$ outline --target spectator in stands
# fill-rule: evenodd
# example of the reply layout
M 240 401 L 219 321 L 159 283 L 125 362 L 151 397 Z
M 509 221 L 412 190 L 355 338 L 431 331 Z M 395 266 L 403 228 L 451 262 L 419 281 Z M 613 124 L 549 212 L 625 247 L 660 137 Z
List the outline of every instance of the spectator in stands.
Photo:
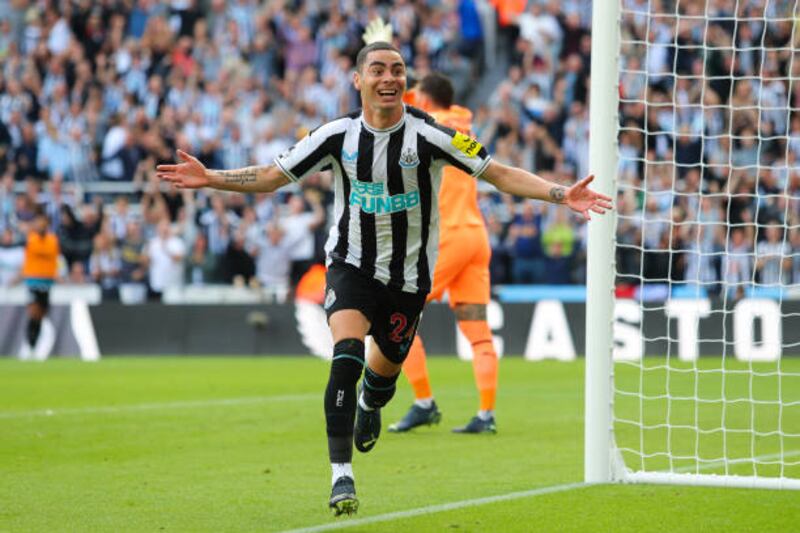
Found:
M 284 229 L 274 221 L 267 224 L 263 235 L 251 246 L 250 253 L 255 258 L 256 266 L 256 276 L 261 286 L 271 290 L 278 294 L 286 295 L 290 286 L 290 280 L 291 254 L 294 243 L 287 238 Z
M 183 261 L 186 251 L 184 242 L 175 235 L 168 218 L 164 217 L 158 222 L 156 235 L 150 239 L 145 248 L 145 254 L 149 268 L 148 280 L 149 284 L 148 297 L 151 301 L 161 301 L 164 292 L 169 289 L 183 286 Z
M 128 197 L 125 195 L 120 195 L 115 198 L 113 211 L 108 218 L 114 240 L 118 242 L 124 240 L 129 224 L 133 219 L 130 209 Z
M 765 232 L 766 239 L 759 241 L 756 247 L 755 269 L 758 274 L 760 284 L 771 286 L 779 286 L 790 283 L 791 277 L 791 259 L 792 249 L 788 240 L 784 240 L 784 229 L 776 219 L 768 222 Z
M 570 266 L 577 239 L 574 226 L 569 221 L 567 211 L 556 207 L 554 211 L 553 221 L 542 231 L 542 244 L 544 248 L 546 269 L 546 282 L 552 284 L 566 284 L 571 282 L 571 271 Z
M 675 161 L 678 166 L 678 172 L 681 177 L 687 173 L 690 167 L 694 167 L 698 166 L 702 163 L 703 151 L 702 140 L 698 137 L 692 136 L 689 124 L 685 124 L 680 127 L 680 131 L 675 146 Z
M 101 164 L 100 171 L 103 178 L 110 180 L 125 180 L 125 166 L 123 160 L 122 153 L 130 135 L 124 124 L 123 119 L 120 115 L 115 115 L 111 120 L 103 141 L 101 155 Z
M 473 69 L 473 78 L 478 76 L 483 72 L 486 55 L 484 48 L 484 29 L 481 23 L 480 16 L 475 0 L 459 0 L 458 5 L 458 12 L 460 23 L 460 27 L 458 33 L 460 40 L 458 44 L 458 52 L 463 56 L 469 58 L 472 63 Z M 493 29 L 486 33 L 493 34 Z M 492 49 L 490 54 L 494 55 L 494 49 Z
M 730 238 L 725 255 L 723 258 L 722 269 L 723 281 L 728 289 L 728 299 L 741 299 L 745 294 L 745 289 L 753 282 L 753 228 L 749 225 L 745 227 L 733 227 L 730 232 Z
M 255 280 L 256 266 L 254 259 L 247 250 L 248 240 L 245 234 L 245 229 L 240 226 L 233 234 L 227 248 L 226 252 L 222 259 L 221 269 L 223 273 L 222 281 L 237 286 L 249 286 Z
M 791 254 L 790 258 L 791 262 L 790 275 L 790 282 L 794 284 L 800 284 L 800 229 L 796 226 L 790 230 L 789 242 L 791 247 Z
M 16 195 L 13 190 L 14 186 L 13 174 L 10 171 L 2 176 L 0 180 L 0 230 L 7 228 L 15 229 L 15 215 L 14 217 L 16 199 Z
M 560 40 L 562 36 L 562 30 L 556 18 L 548 12 L 544 11 L 543 5 L 538 2 L 529 2 L 528 11 L 519 14 L 516 18 L 516 22 L 519 28 L 519 36 L 531 43 L 532 47 L 537 53 L 546 55 L 548 59 L 555 58 L 560 50 Z
M 569 116 L 564 125 L 563 158 L 571 163 L 575 169 L 575 173 L 588 172 L 589 120 L 587 107 L 581 102 L 573 102 L 570 107 Z
M 45 210 L 50 220 L 51 228 L 58 234 L 62 218 L 61 213 L 61 206 L 66 205 L 75 206 L 77 203 L 77 193 L 75 187 L 68 185 L 66 191 L 61 175 L 54 175 L 47 183 L 47 190 L 40 195 L 41 203 Z
M 724 250 L 725 235 L 723 229 L 715 230 L 694 222 L 688 222 L 680 227 L 681 241 L 685 243 L 685 247 L 683 251 L 684 261 L 684 275 L 682 279 L 690 283 L 703 286 L 712 293 L 718 293 L 717 283 L 721 280 L 718 253 Z M 710 240 L 705 236 L 711 236 Z
M 232 230 L 238 225 L 239 219 L 237 215 L 225 205 L 225 201 L 222 195 L 217 193 L 210 196 L 210 209 L 208 209 L 200 215 L 199 220 L 201 226 L 208 240 L 208 247 L 211 254 L 219 261 L 226 251 L 229 243 Z
M 541 215 L 537 210 L 536 204 L 527 200 L 522 204 L 520 213 L 515 217 L 508 230 L 507 245 L 514 257 L 512 275 L 513 282 L 519 284 L 536 284 L 545 282 L 545 271 L 546 267 L 541 238 Z
M 26 194 L 19 194 L 13 197 L 13 210 L 11 214 L 12 224 L 22 233 L 27 233 L 30 229 L 30 227 L 35 216 L 35 200 Z
M 641 216 L 636 210 L 636 200 L 630 189 L 618 194 L 615 206 L 618 213 L 618 245 L 616 251 L 616 258 L 618 278 L 616 283 L 630 285 L 634 283 L 634 276 L 640 276 L 641 254 L 639 250 L 641 243 Z
M 322 207 L 320 195 L 317 191 L 309 190 L 305 193 L 305 198 L 299 194 L 293 195 L 288 202 L 288 214 L 279 221 L 284 230 L 287 241 L 294 244 L 291 252 L 290 283 L 294 287 L 315 261 L 315 230 L 321 226 L 325 219 L 325 213 Z M 312 211 L 306 211 L 306 198 Z
M 492 250 L 492 254 L 490 262 L 490 277 L 492 285 L 507 283 L 512 282 L 511 269 L 511 255 L 505 243 L 505 237 L 503 225 L 495 215 L 491 214 L 485 217 L 487 229 Z
M 291 146 L 291 140 L 277 134 L 277 126 L 270 125 L 265 127 L 259 139 L 257 139 L 254 151 L 254 157 L 255 163 L 261 165 L 270 163 L 281 153 Z
M 80 126 L 74 124 L 68 132 L 67 138 L 64 141 L 64 147 L 67 157 L 67 171 L 65 175 L 67 180 L 79 183 L 96 180 L 98 175 L 94 162 L 94 157 L 91 144 Z
M 301 22 L 299 17 L 292 17 L 289 25 L 279 27 L 288 46 L 285 51 L 286 66 L 285 64 L 287 81 L 293 81 L 305 67 L 313 65 L 316 57 L 316 46 L 312 38 L 311 29 L 306 25 Z
M 108 232 L 100 232 L 94 237 L 93 250 L 89 260 L 89 274 L 91 278 L 95 283 L 99 284 L 102 291 L 102 296 L 104 300 L 115 300 L 119 299 L 119 294 L 120 276 L 122 265 L 119 247 L 115 245 L 113 236 Z
M 137 284 L 142 284 L 146 282 L 147 269 L 146 260 L 144 253 L 145 241 L 142 234 L 141 223 L 136 220 L 131 220 L 127 223 L 125 235 L 119 244 L 120 252 L 121 270 L 120 275 L 122 283 Z
M 92 251 L 92 240 L 94 236 L 92 229 L 79 220 L 71 206 L 65 204 L 61 206 L 61 219 L 58 234 L 60 247 L 67 264 L 67 269 L 71 272 L 75 264 L 82 263 L 84 267 L 90 256 Z
M 22 242 L 14 233 L 11 227 L 6 227 L 0 231 L 0 288 L 15 285 L 21 281 L 21 273 L 24 257 L 25 249 Z
M 230 125 L 229 131 L 223 138 L 220 157 L 219 158 L 224 168 L 237 168 L 247 166 L 252 159 L 250 147 L 243 141 L 240 126 L 234 123 Z
M 203 233 L 198 233 L 195 238 L 190 251 L 185 260 L 185 278 L 187 283 L 200 285 L 212 283 L 219 280 L 218 264 L 214 257 L 208 251 L 207 239 Z
M 21 138 L 19 144 L 13 147 L 11 157 L 16 167 L 16 173 L 15 178 L 19 181 L 30 176 L 37 177 L 42 177 L 36 165 L 38 158 L 38 144 L 36 140 L 36 135 L 33 124 L 26 122 L 22 125 L 21 132 Z
M 738 135 L 733 140 L 733 149 L 731 155 L 731 164 L 735 167 L 751 167 L 754 169 L 759 163 L 759 145 L 758 137 L 754 129 L 748 126 L 741 129 Z

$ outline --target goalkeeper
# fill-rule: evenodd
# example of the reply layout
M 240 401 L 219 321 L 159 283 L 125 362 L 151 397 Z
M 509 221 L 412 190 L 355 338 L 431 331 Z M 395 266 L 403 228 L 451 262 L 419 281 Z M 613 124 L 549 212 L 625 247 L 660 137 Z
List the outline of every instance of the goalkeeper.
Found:
M 468 340 L 473 352 L 473 369 L 480 400 L 478 413 L 465 426 L 453 429 L 457 433 L 496 433 L 494 415 L 498 370 L 498 361 L 487 319 L 487 306 L 490 296 L 490 281 L 489 268 L 491 249 L 486 228 L 477 203 L 477 182 L 459 169 L 448 165 L 443 171 L 443 179 L 439 195 L 440 217 L 440 236 L 439 253 L 433 276 L 433 285 L 427 301 L 441 299 L 445 291 L 449 292 L 449 304 L 455 313 L 459 328 Z M 415 88 L 407 93 L 406 102 L 421 108 L 432 115 L 437 122 L 471 136 L 472 111 L 453 104 L 454 90 L 449 78 L 433 72 L 424 77 Z M 418 426 L 435 424 L 440 421 L 441 415 L 434 400 L 427 370 L 425 350 L 421 339 L 417 334 L 402 368 L 414 391 L 415 401 L 403 419 L 389 427 L 390 432 L 405 432 Z

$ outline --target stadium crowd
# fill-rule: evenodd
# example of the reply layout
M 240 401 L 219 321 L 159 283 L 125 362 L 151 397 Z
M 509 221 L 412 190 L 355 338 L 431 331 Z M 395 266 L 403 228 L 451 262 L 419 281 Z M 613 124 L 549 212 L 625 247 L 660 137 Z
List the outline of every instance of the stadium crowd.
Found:
M 333 199 L 326 171 L 274 195 L 245 196 L 168 190 L 153 181 L 155 164 L 172 161 L 176 147 L 197 154 L 207 166 L 226 168 L 268 164 L 310 129 L 358 106 L 350 75 L 365 25 L 379 15 L 392 23 L 396 44 L 418 77 L 434 69 L 452 77 L 463 102 L 496 53 L 485 37 L 497 34 L 499 53 L 507 55 L 509 70 L 488 100 L 475 109 L 474 133 L 496 158 L 566 184 L 588 174 L 590 33 L 589 0 L 505 1 L 460 0 L 379 2 L 279 0 L 65 1 L 5 0 L 0 9 L 0 285 L 17 280 L 20 246 L 36 204 L 44 204 L 65 256 L 62 278 L 77 282 L 93 280 L 112 298 L 123 283 L 148 283 L 153 295 L 180 283 L 229 283 L 286 288 L 320 258 Z M 710 23 L 703 23 L 699 4 L 681 3 L 678 12 L 669 0 L 625 0 L 622 29 L 619 230 L 619 283 L 637 285 L 639 280 L 706 283 L 713 290 L 718 281 L 771 284 L 800 283 L 800 115 L 786 110 L 800 105 L 800 85 L 790 83 L 800 69 L 793 60 L 791 19 L 779 1 L 769 3 L 773 21 L 764 24 L 760 2 L 709 1 Z M 581 283 L 585 278 L 586 228 L 562 209 L 516 199 L 485 188 L 478 194 L 493 245 L 493 283 Z M 734 6 L 747 21 L 733 24 Z M 487 27 L 486 8 L 496 11 Z M 643 17 L 648 7 L 660 16 Z
M 639 0 L 625 0 L 622 31 L 620 168 L 619 235 L 618 271 L 624 276 L 705 285 L 711 292 L 724 295 L 722 282 L 726 283 L 728 296 L 741 296 L 750 285 L 774 287 L 800 282 L 800 116 L 796 111 L 800 102 L 800 86 L 793 82 L 800 72 L 794 53 L 800 40 L 793 30 L 795 20 L 790 2 L 732 2 L 717 0 L 708 3 L 708 10 L 700 3 L 681 3 L 680 18 L 671 2 L 654 2 L 652 11 L 659 14 L 645 19 L 646 3 Z

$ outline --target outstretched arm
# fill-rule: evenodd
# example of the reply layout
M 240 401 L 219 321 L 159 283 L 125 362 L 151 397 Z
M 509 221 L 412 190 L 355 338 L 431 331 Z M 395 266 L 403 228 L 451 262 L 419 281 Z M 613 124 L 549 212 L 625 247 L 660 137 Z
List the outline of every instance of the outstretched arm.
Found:
M 586 221 L 591 219 L 590 212 L 602 214 L 607 210 L 612 208 L 611 198 L 591 190 L 587 187 L 595 177 L 590 175 L 570 187 L 566 187 L 546 180 L 536 175 L 519 168 L 507 166 L 492 160 L 480 177 L 495 186 L 498 190 L 518 196 L 542 200 L 565 205 L 582 215 Z
M 179 149 L 177 153 L 181 163 L 169 165 L 157 165 L 157 177 L 174 184 L 180 189 L 193 189 L 207 187 L 222 190 L 241 192 L 272 192 L 291 181 L 276 165 L 262 166 L 254 166 L 230 170 L 215 170 L 207 169 L 198 159 Z

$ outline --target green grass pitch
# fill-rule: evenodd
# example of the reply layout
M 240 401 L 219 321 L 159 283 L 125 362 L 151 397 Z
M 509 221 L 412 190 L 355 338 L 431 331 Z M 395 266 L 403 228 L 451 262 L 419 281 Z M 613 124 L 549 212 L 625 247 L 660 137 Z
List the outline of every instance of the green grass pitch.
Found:
M 219 358 L 109 358 L 94 364 L 59 359 L 40 364 L 0 360 L 0 531 L 24 532 L 85 531 L 276 531 L 323 526 L 358 531 L 636 531 L 796 531 L 800 522 L 800 494 L 796 491 L 748 490 L 677 486 L 580 486 L 583 466 L 583 363 L 527 362 L 515 357 L 501 360 L 497 415 L 498 435 L 453 435 L 449 429 L 466 421 L 477 408 L 471 365 L 452 358 L 431 358 L 429 363 L 435 394 L 444 416 L 442 425 L 402 435 L 384 433 L 374 451 L 353 457 L 361 508 L 355 519 L 334 519 L 327 510 L 330 480 L 321 396 L 327 379 L 328 363 L 308 357 L 260 358 Z M 668 444 L 675 454 L 694 453 L 712 459 L 726 446 L 731 456 L 772 455 L 779 444 L 770 435 L 759 439 L 717 438 L 713 430 L 720 413 L 711 403 L 698 410 L 677 401 L 668 409 L 656 399 L 641 404 L 646 424 L 655 425 L 667 418 L 676 426 L 695 422 L 709 430 L 707 439 L 649 429 L 643 440 L 646 452 L 656 454 L 648 468 L 660 467 L 657 451 Z M 726 427 L 774 427 L 779 421 L 783 432 L 800 433 L 800 410 L 795 405 L 775 413 L 768 400 L 781 393 L 790 404 L 798 399 L 800 384 L 785 380 L 778 386 L 761 379 L 722 378 L 711 371 L 696 384 L 680 372 L 670 372 L 670 394 L 693 393 L 710 398 L 718 391 L 764 401 L 757 410 L 729 409 Z M 658 358 L 640 380 L 638 371 L 618 365 L 617 384 L 624 389 L 659 396 Z M 411 402 L 411 392 L 402 378 L 396 398 L 384 411 L 384 426 L 400 417 Z M 620 427 L 622 445 L 639 445 L 639 431 Z M 784 454 L 800 462 L 800 442 L 784 439 Z M 624 416 L 639 416 L 639 401 L 619 406 Z M 800 359 L 783 361 L 783 371 L 800 372 Z M 743 475 L 760 466 L 740 463 Z M 719 367 L 720 359 L 709 360 L 707 368 Z

